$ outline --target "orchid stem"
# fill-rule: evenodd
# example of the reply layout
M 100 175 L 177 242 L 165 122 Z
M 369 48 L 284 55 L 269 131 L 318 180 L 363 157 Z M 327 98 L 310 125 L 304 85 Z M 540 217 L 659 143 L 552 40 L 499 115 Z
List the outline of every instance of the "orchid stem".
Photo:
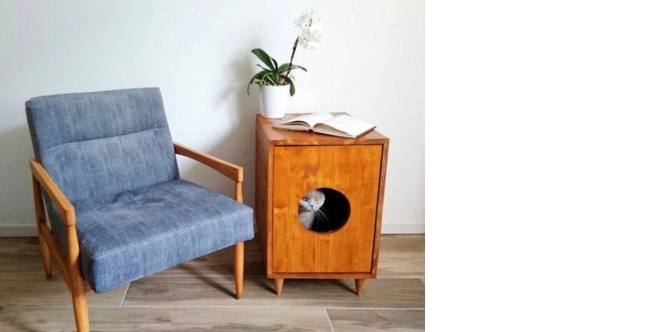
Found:
M 292 69 L 292 64 L 297 45 L 298 45 L 299 37 L 300 36 L 298 36 L 295 41 L 293 47 L 288 70 L 286 74 L 286 77 L 289 77 L 289 75 Z

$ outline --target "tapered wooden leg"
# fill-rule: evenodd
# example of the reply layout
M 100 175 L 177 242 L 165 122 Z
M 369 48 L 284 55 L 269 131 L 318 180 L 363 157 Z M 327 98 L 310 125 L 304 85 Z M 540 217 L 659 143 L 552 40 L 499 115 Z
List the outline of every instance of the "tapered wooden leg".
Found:
M 38 240 L 39 238 L 40 251 L 43 262 L 45 273 L 47 278 L 51 278 L 52 276 L 52 271 L 51 256 L 50 251 L 48 247 L 41 234 L 39 234 Z
M 235 249 L 234 270 L 235 278 L 236 298 L 241 300 L 243 293 L 243 289 L 244 267 L 244 242 L 236 243 Z
M 364 282 L 365 284 L 366 279 L 356 279 L 355 281 L 356 289 L 356 293 L 358 296 L 360 295 L 363 288 Z
M 86 293 L 86 287 L 81 268 L 80 259 L 80 255 L 77 235 L 75 225 L 74 212 L 65 213 L 65 220 L 67 225 L 68 265 L 70 289 L 74 308 L 75 320 L 78 332 L 90 332 L 88 309 Z
M 280 296 L 282 291 L 284 280 L 283 278 L 275 278 L 274 280 L 276 292 L 277 295 Z
M 73 306 L 74 306 L 75 320 L 78 332 L 88 332 L 90 331 L 88 310 L 86 294 L 86 288 L 83 280 L 79 274 L 73 278 L 71 287 Z
M 51 260 L 51 256 L 50 251 L 44 239 L 41 229 L 40 225 L 45 224 L 46 220 L 46 215 L 44 207 L 44 204 L 41 192 L 41 187 L 37 179 L 33 175 L 32 179 L 33 189 L 33 193 L 34 205 L 36 216 L 37 229 L 41 255 L 43 262 L 45 273 L 47 278 L 51 278 L 52 274 Z

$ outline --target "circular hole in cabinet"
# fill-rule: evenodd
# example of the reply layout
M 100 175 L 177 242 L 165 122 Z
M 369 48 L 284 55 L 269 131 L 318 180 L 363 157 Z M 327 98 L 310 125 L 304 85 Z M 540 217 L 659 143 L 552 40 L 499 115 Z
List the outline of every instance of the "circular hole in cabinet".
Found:
M 305 194 L 300 200 L 298 210 L 298 218 L 302 225 L 309 230 L 320 233 L 327 233 L 336 231 L 342 228 L 349 219 L 351 210 L 349 201 L 344 194 L 334 189 L 321 187 L 313 190 Z

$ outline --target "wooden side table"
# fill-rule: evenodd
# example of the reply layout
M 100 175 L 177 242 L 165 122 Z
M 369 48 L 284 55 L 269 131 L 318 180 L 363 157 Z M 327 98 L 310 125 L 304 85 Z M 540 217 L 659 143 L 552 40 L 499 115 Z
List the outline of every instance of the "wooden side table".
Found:
M 272 129 L 272 124 L 300 115 L 294 112 L 281 119 L 269 119 L 256 115 L 256 145 L 255 212 L 258 230 L 264 256 L 267 278 L 274 279 L 277 295 L 281 294 L 284 278 L 294 278 L 355 279 L 356 293 L 360 295 L 365 279 L 376 278 L 380 241 L 380 235 L 389 139 L 375 130 L 356 139 L 342 138 L 318 134 Z M 333 197 L 326 196 L 324 207 L 333 220 L 338 218 L 342 221 L 335 229 L 324 231 L 315 231 L 307 229 L 301 224 L 298 215 L 299 201 L 307 192 L 320 188 L 326 190 Z

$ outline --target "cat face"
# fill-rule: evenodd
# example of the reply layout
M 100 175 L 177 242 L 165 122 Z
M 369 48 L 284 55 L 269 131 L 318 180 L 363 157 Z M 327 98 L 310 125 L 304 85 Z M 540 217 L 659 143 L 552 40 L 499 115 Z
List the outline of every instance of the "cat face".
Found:
M 318 190 L 314 190 L 306 194 L 300 201 L 300 208 L 309 211 L 316 211 L 320 209 L 323 205 L 325 200 L 325 196 L 323 192 Z

